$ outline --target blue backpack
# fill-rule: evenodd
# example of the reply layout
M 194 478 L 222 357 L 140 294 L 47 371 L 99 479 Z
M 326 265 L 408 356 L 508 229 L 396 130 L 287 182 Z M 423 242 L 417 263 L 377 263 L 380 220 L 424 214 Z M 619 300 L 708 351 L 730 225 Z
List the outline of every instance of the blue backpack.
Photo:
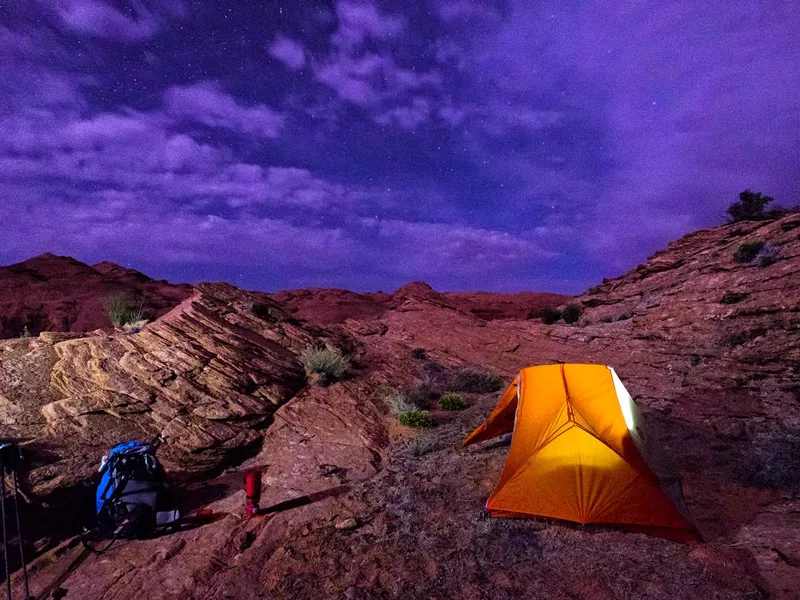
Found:
M 170 489 L 166 484 L 164 472 L 155 455 L 155 445 L 140 441 L 131 441 L 115 445 L 103 459 L 100 470 L 101 478 L 96 494 L 97 533 L 102 537 L 116 539 L 123 538 L 127 539 L 146 537 L 152 534 L 157 527 L 174 523 L 180 518 L 180 513 Z

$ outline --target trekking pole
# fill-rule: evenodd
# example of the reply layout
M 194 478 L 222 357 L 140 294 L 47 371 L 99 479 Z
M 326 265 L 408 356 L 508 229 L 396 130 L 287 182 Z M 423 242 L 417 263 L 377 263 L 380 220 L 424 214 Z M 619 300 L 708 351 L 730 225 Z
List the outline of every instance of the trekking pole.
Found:
M 6 482 L 5 481 L 5 460 L 4 456 L 7 445 L 0 443 L 0 512 L 2 515 L 2 533 L 4 564 L 4 571 L 6 579 L 7 595 L 8 600 L 12 600 L 11 577 L 8 554 L 8 544 L 7 525 L 5 505 Z
M 14 499 L 14 505 L 16 521 L 20 559 L 23 572 L 23 577 L 25 596 L 26 600 L 30 598 L 28 575 L 23 544 L 23 537 L 19 509 L 18 492 L 17 473 L 16 469 L 12 469 L 11 475 L 12 475 Z

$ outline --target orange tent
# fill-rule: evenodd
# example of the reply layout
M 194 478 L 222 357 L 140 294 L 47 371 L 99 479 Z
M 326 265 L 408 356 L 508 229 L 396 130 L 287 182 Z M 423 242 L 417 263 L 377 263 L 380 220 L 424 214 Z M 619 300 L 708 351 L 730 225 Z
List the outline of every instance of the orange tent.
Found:
M 688 514 L 683 499 L 679 479 L 670 473 L 647 438 L 632 398 L 612 368 L 604 365 L 558 364 L 524 368 L 513 381 L 485 422 L 464 440 L 464 446 L 514 431 L 503 473 L 485 507 L 492 516 L 536 516 L 593 524 L 618 525 L 644 532 L 680 540 L 696 540 L 700 537 Z

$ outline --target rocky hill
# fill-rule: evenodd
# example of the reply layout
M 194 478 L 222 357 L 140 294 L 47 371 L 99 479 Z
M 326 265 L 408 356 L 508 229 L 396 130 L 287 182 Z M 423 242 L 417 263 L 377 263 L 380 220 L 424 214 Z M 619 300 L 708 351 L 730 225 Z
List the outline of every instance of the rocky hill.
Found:
M 5 267 L 0 267 L 0 338 L 13 338 L 25 334 L 38 335 L 40 331 L 85 332 L 109 327 L 109 319 L 103 305 L 104 299 L 114 295 L 126 297 L 131 303 L 140 304 L 148 319 L 161 316 L 192 293 L 189 285 L 172 285 L 164 281 L 153 280 L 137 271 L 106 262 L 91 267 L 72 258 L 47 253 L 26 261 Z
M 222 284 L 197 285 L 190 297 L 136 334 L 104 333 L 67 340 L 55 334 L 0 342 L 0 435 L 28 438 L 32 503 L 26 508 L 31 550 L 41 552 L 33 567 L 34 592 L 69 598 L 714 598 L 796 598 L 800 583 L 800 321 L 800 214 L 769 221 L 728 225 L 687 235 L 622 277 L 607 281 L 577 299 L 585 309 L 578 323 L 545 325 L 514 299 L 493 298 L 488 314 L 482 299 L 440 293 L 416 283 L 389 294 L 366 295 L 334 290 L 255 294 Z M 535 520 L 486 519 L 481 508 L 503 465 L 507 439 L 462 449 L 459 441 L 487 415 L 498 395 L 464 384 L 464 369 L 491 371 L 507 381 L 523 365 L 574 361 L 612 364 L 644 412 L 653 437 L 677 465 L 691 513 L 704 536 L 704 544 L 679 544 L 639 534 Z M 159 538 L 117 545 L 102 555 L 90 555 L 69 537 L 77 527 L 63 516 L 86 517 L 91 477 L 99 456 L 115 441 L 158 433 L 167 440 L 160 452 L 189 510 L 207 506 L 219 517 L 206 524 Z M 352 355 L 353 365 L 344 380 L 323 388 L 309 384 L 299 360 L 301 350 L 323 341 Z M 392 389 L 415 394 L 430 407 L 437 428 L 415 431 L 399 426 L 386 407 Z M 264 469 L 264 506 L 278 505 L 271 517 L 243 520 L 242 469 Z M 460 386 L 468 407 L 460 412 L 438 411 L 435 394 Z
M 366 320 L 379 319 L 410 297 L 426 297 L 486 320 L 538 318 L 543 309 L 556 307 L 568 300 L 569 296 L 543 292 L 524 292 L 509 294 L 482 292 L 436 292 L 424 282 L 414 282 L 401 287 L 393 293 L 359 293 L 338 289 L 316 289 L 284 291 L 269 295 L 297 320 L 324 325 L 341 323 L 348 319 Z

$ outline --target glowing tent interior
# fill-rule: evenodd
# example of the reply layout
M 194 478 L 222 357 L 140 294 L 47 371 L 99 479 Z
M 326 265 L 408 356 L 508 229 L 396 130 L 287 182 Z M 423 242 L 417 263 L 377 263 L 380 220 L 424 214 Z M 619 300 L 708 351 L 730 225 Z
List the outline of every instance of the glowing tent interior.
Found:
M 553 364 L 522 369 L 484 423 L 464 440 L 464 446 L 514 431 L 503 473 L 485 506 L 492 516 L 536 516 L 590 524 L 614 525 L 679 540 L 698 540 L 700 536 L 689 516 L 684 502 L 679 478 L 671 473 L 646 435 L 632 398 L 612 368 L 604 365 L 578 364 Z

